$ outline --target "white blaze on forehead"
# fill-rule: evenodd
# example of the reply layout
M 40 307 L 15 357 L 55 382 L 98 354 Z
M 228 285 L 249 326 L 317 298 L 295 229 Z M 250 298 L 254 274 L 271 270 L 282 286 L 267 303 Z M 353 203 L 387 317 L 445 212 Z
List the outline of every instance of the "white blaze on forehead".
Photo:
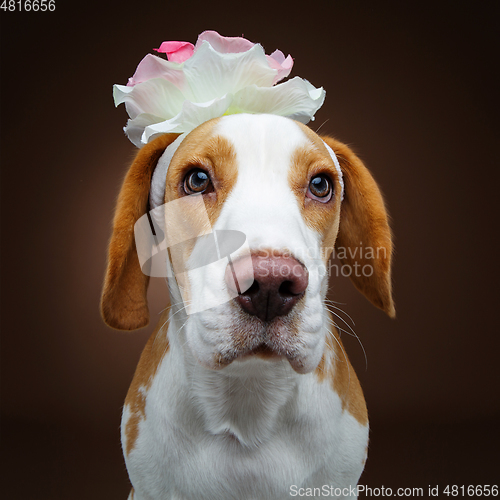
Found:
M 236 151 L 239 164 L 251 163 L 255 166 L 252 173 L 263 172 L 273 172 L 277 174 L 288 175 L 291 157 L 297 149 L 311 143 L 299 126 L 290 119 L 274 115 L 260 115 L 238 114 L 224 117 L 217 124 L 214 133 L 223 136 L 231 142 Z
M 273 115 L 231 115 L 221 119 L 213 132 L 223 137 L 230 142 L 235 152 L 238 171 L 237 182 L 226 202 L 215 226 L 221 229 L 238 229 L 246 234 L 251 249 L 288 249 L 294 253 L 319 248 L 319 235 L 305 226 L 297 199 L 290 187 L 289 180 L 293 157 L 298 149 L 311 144 L 310 140 L 296 123 L 289 119 Z M 300 254 L 295 256 L 303 261 Z

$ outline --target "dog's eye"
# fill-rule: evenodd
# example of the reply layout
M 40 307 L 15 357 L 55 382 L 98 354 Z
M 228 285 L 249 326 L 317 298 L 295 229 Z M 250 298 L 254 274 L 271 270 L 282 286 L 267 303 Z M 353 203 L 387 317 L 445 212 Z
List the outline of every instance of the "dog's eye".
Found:
M 326 175 L 322 174 L 316 176 L 311 179 L 308 190 L 307 195 L 309 198 L 314 199 L 323 203 L 327 202 L 331 199 L 333 191 L 331 181 Z
M 187 194 L 203 193 L 210 185 L 211 183 L 208 173 L 201 169 L 197 168 L 188 172 L 184 180 L 184 189 Z

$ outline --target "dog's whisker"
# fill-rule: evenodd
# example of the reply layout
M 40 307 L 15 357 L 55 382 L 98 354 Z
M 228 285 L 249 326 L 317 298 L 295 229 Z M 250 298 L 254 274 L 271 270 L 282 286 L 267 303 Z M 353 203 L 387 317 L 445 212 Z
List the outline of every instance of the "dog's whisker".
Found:
M 326 301 L 333 304 L 343 305 L 347 305 L 347 303 L 340 302 L 332 300 L 333 299 L 325 298 L 325 302 Z
M 179 329 L 179 332 L 181 332 L 186 325 L 188 321 L 188 319 L 186 319 L 186 320 Z M 186 342 L 184 343 L 187 343 L 187 339 Z
M 170 308 L 174 308 L 182 304 L 184 304 L 184 301 L 179 301 L 181 302 L 171 303 L 164 308 L 159 312 L 159 314 L 163 313 L 165 311 Z
M 342 318 L 339 314 L 329 308 L 332 306 L 325 306 L 328 311 L 333 315 L 343 322 L 349 329 L 352 333 L 353 334 L 355 335 L 355 333 L 352 327 L 346 322 L 344 318 Z
M 338 315 L 334 312 L 330 310 L 327 307 L 328 312 L 329 312 L 336 317 L 343 321 L 344 324 L 348 327 L 350 331 L 346 330 L 338 325 L 334 320 L 333 323 L 334 325 L 343 332 L 350 336 L 357 338 L 358 342 L 361 342 L 358 336 L 354 330 Z
M 160 333 L 165 335 L 166 337 L 167 333 L 168 332 L 164 331 L 164 327 L 166 326 L 169 321 L 168 317 L 167 320 L 159 327 L 158 332 L 158 333 L 153 340 L 152 346 L 154 347 L 156 343 L 156 342 L 160 337 Z M 168 348 L 168 343 L 167 346 Z
M 343 361 L 347 364 L 348 372 L 348 386 L 343 396 L 340 396 L 342 400 L 349 392 L 351 377 L 350 367 L 346 353 L 341 343 L 331 331 L 327 328 L 326 327 L 327 334 L 334 338 L 334 339 L 340 348 L 343 354 L 345 361 Z M 339 358 L 338 361 L 342 361 Z
M 169 324 L 169 323 L 176 314 L 181 312 L 187 309 L 188 305 L 184 305 L 184 306 L 176 311 L 170 315 L 160 327 L 158 332 L 164 333 L 166 336 L 167 332 L 166 331 L 164 332 L 165 325 Z M 158 334 L 154 339 L 152 345 L 154 346 L 159 336 Z M 178 305 L 182 303 L 177 303 L 177 305 Z M 164 309 L 164 310 L 168 309 L 168 307 Z M 186 319 L 186 321 L 183 326 L 184 326 L 187 321 Z
M 183 303 L 183 306 L 178 309 L 174 312 L 172 313 L 169 319 L 171 319 L 176 315 L 180 313 L 186 311 L 190 304 L 187 304 Z
M 359 336 L 353 331 L 351 332 L 345 330 L 338 325 L 336 324 L 334 320 L 328 318 L 328 321 L 333 325 L 339 330 L 347 334 L 348 335 L 355 337 L 360 345 L 364 355 L 365 363 L 365 370 L 369 369 L 368 368 L 367 363 L 367 356 L 366 351 Z
M 327 119 L 320 125 L 316 131 L 317 134 L 321 128 L 329 121 L 329 118 Z
M 345 305 L 347 304 L 335 303 L 333 301 L 326 299 L 325 298 L 325 302 L 327 302 L 329 306 L 341 312 L 346 315 L 351 322 L 352 322 L 353 326 L 355 326 L 355 322 L 351 316 L 344 310 L 336 305 L 334 304 L 338 304 Z

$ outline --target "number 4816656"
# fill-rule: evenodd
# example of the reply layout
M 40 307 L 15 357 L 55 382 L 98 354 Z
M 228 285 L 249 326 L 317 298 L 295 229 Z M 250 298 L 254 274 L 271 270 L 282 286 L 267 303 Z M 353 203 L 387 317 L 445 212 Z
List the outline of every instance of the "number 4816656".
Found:
M 26 11 L 24 12 L 32 11 L 36 12 L 39 11 L 43 12 L 48 11 L 55 11 L 56 5 L 54 0 L 4 0 L 0 6 L 0 10 L 12 12 L 17 11 Z

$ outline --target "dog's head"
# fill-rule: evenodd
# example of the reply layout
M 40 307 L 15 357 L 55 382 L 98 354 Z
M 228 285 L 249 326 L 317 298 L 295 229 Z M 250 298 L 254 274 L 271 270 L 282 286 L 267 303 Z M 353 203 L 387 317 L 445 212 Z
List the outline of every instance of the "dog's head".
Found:
M 188 315 L 179 308 L 185 347 L 205 366 L 216 369 L 249 356 L 287 359 L 298 373 L 310 372 L 319 364 L 324 348 L 329 319 L 324 305 L 329 276 L 327 264 L 334 247 L 354 285 L 375 305 L 394 317 L 390 277 L 392 244 L 387 214 L 377 185 L 358 157 L 345 145 L 331 138 L 319 136 L 305 126 L 292 120 L 272 115 L 241 115 L 224 116 L 205 123 L 184 138 L 171 160 L 165 179 L 165 204 L 182 198 L 186 218 L 197 218 L 195 207 L 202 197 L 211 230 L 217 234 L 227 231 L 238 231 L 246 237 L 246 252 L 236 250 L 226 259 L 186 272 L 182 279 L 170 278 L 170 287 L 175 295 L 181 287 L 185 301 L 200 304 L 215 290 L 227 299 L 212 308 L 197 307 L 199 312 Z M 126 177 L 119 197 L 102 300 L 102 313 L 107 325 L 132 331 L 149 323 L 146 296 L 148 277 L 141 272 L 134 240 L 134 223 L 147 212 L 152 172 L 167 146 L 175 140 L 177 134 L 165 134 L 140 150 Z M 200 238 L 182 251 L 186 261 L 203 252 L 204 239 Z M 342 172 L 335 166 L 334 155 L 338 160 Z M 333 157 L 325 143 L 334 151 Z

